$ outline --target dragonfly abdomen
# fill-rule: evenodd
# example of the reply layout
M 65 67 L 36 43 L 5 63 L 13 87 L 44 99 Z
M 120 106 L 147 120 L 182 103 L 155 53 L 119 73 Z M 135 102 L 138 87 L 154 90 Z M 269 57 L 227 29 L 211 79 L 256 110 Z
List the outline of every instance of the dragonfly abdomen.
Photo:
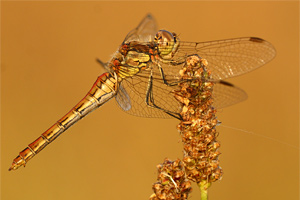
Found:
M 116 95 L 117 84 L 117 80 L 112 75 L 108 73 L 104 73 L 97 79 L 93 86 L 84 98 L 65 115 L 33 142 L 30 144 L 22 151 L 19 154 L 14 160 L 9 170 L 14 170 L 18 169 L 22 164 L 25 168 L 26 163 L 38 153 L 65 131 L 81 119 L 91 112 L 105 103 Z

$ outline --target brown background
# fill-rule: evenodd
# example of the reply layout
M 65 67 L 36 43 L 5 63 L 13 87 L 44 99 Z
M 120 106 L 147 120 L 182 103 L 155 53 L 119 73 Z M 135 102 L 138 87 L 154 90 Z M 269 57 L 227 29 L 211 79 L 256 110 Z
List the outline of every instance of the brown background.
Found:
M 11 172 L 7 171 L 13 159 L 24 148 L 63 115 L 83 97 L 97 78 L 103 71 L 95 61 L 96 56 L 107 61 L 129 31 L 134 28 L 147 13 L 151 12 L 157 20 L 159 27 L 179 33 L 182 40 L 189 41 L 204 41 L 246 36 L 254 36 L 261 37 L 271 42 L 277 48 L 277 57 L 269 64 L 249 74 L 229 80 L 248 92 L 249 97 L 247 101 L 219 111 L 219 118 L 223 126 L 219 127 L 222 154 L 219 159 L 224 172 L 223 181 L 214 183 L 209 191 L 210 199 L 262 200 L 269 199 L 277 200 L 282 199 L 296 200 L 298 196 L 299 165 L 298 160 L 299 114 L 299 2 L 115 2 L 2 2 L 1 17 L 1 82 L 2 86 L 1 131 L 1 196 L 3 200 L 36 199 L 51 200 L 114 199 L 148 199 L 152 192 L 151 187 L 156 180 L 156 165 L 166 157 L 173 159 L 182 158 L 182 145 L 176 129 L 177 120 L 168 120 L 140 118 L 128 115 L 120 110 L 114 101 L 108 103 L 74 126 L 37 156 L 24 168 Z M 195 187 L 190 199 L 200 199 L 199 190 Z

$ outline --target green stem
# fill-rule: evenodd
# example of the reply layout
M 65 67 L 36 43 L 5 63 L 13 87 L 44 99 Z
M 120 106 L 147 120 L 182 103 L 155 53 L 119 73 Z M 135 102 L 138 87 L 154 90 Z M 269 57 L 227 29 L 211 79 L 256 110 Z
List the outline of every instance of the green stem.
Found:
M 200 181 L 202 182 L 198 183 L 198 185 L 200 189 L 201 196 L 201 200 L 207 200 L 208 198 L 208 189 L 210 186 L 212 184 L 206 181 Z

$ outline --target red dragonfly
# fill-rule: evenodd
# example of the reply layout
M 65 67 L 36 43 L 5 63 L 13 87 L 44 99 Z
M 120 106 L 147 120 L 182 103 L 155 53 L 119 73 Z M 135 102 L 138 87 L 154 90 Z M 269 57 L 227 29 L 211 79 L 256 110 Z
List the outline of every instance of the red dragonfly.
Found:
M 105 103 L 114 97 L 122 109 L 130 114 L 145 117 L 154 117 L 165 118 L 174 117 L 180 119 L 180 106 L 178 101 L 174 97 L 174 90 L 177 87 L 179 78 L 179 71 L 184 64 L 188 56 L 196 54 L 207 60 L 211 71 L 213 80 L 215 84 L 213 93 L 215 105 L 218 108 L 226 107 L 244 100 L 248 97 L 244 91 L 223 80 L 224 79 L 240 75 L 253 70 L 267 63 L 275 57 L 276 52 L 273 46 L 268 42 L 262 39 L 255 37 L 246 37 L 213 41 L 205 42 L 189 42 L 181 41 L 176 33 L 171 32 L 164 30 L 157 31 L 156 22 L 150 14 L 143 19 L 139 25 L 128 34 L 108 64 L 98 60 L 100 64 L 107 69 L 107 72 L 99 76 L 87 95 L 65 115 L 33 142 L 26 147 L 13 161 L 12 165 L 8 170 L 16 170 L 21 166 L 25 166 L 27 162 L 65 131 L 85 116 Z

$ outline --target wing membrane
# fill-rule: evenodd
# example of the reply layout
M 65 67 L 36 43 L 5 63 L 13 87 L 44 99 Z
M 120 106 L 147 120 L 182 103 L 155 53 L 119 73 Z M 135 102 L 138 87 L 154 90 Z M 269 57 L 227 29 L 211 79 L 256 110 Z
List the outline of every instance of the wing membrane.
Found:
M 159 109 L 148 106 L 146 102 L 146 97 L 148 89 L 149 84 L 150 70 L 143 70 L 138 74 L 133 77 L 128 78 L 123 80 L 122 84 L 124 88 L 126 88 L 129 97 L 131 101 L 131 109 L 126 111 L 127 113 L 138 116 L 147 117 L 166 118 L 170 118 L 170 116 L 161 110 Z M 178 112 L 179 108 L 179 103 L 174 99 L 173 92 L 174 88 L 166 85 L 163 82 L 158 71 L 157 66 L 152 69 L 153 76 L 152 87 L 151 93 L 152 92 L 155 104 L 161 108 L 170 111 L 174 111 Z
M 237 87 L 230 83 L 224 81 L 220 81 L 216 84 L 214 85 L 213 92 L 214 103 L 212 104 L 218 109 L 230 106 L 238 103 L 243 101 L 247 99 L 247 95 L 245 91 Z
M 181 42 L 180 46 L 176 54 L 175 60 L 181 61 L 189 55 L 193 54 L 197 54 L 201 57 L 207 60 L 209 64 L 209 68 L 212 72 L 213 79 L 219 80 L 228 78 L 240 75 L 251 71 L 269 62 L 275 57 L 276 53 L 275 48 L 268 42 L 262 39 L 253 37 L 243 37 L 240 38 L 221 40 L 206 42 Z
M 175 113 L 181 113 L 181 106 L 179 102 L 174 98 L 174 90 L 179 88 L 177 85 L 173 86 L 168 86 L 164 83 L 158 70 L 157 66 L 153 66 L 152 73 L 153 79 L 153 83 L 152 90 L 154 103 L 162 109 L 153 108 L 146 105 L 146 96 L 149 84 L 150 70 L 145 70 L 133 77 L 125 79 L 122 83 L 123 87 L 126 88 L 127 92 L 126 97 L 124 102 L 120 102 L 120 97 L 117 101 L 121 108 L 128 113 L 137 116 L 145 117 L 152 118 L 150 117 L 159 118 L 172 118 L 162 110 L 166 110 Z M 227 82 L 223 81 L 217 81 L 215 85 L 213 90 L 214 106 L 217 108 L 223 108 L 240 102 L 246 100 L 247 94 L 241 89 Z M 166 80 L 170 83 L 178 82 L 178 78 L 170 78 L 171 76 Z M 121 106 L 127 103 L 127 99 L 130 99 L 130 109 L 123 109 L 129 107 Z
M 124 40 L 124 42 L 135 41 L 148 42 L 153 39 L 157 31 L 157 27 L 156 22 L 152 15 L 151 14 L 147 14 L 137 27 L 128 33 Z

